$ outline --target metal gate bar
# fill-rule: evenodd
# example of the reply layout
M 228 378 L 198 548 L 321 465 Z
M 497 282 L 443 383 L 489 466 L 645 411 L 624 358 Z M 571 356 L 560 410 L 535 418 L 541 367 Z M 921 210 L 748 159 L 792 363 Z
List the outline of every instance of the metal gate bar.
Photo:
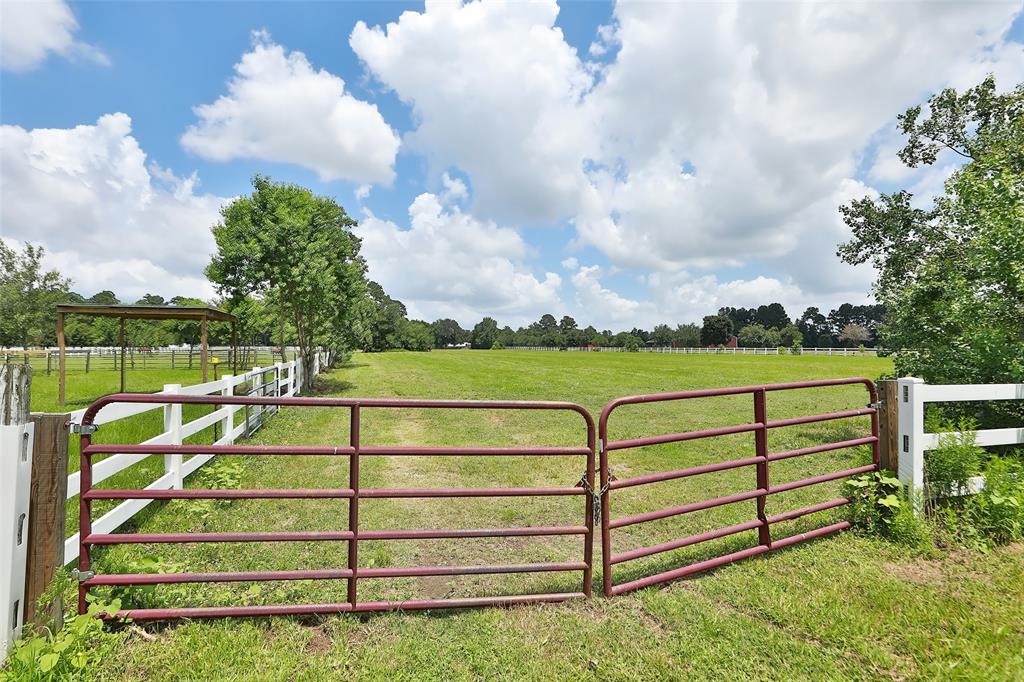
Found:
M 767 499 L 771 495 L 877 470 L 879 466 L 877 395 L 873 382 L 863 377 L 688 391 L 623 397 L 609 402 L 603 409 L 599 419 L 600 465 L 600 505 L 604 595 L 611 596 L 668 581 L 848 528 L 851 523 L 843 521 L 782 539 L 772 540 L 771 525 L 848 504 L 849 499 L 839 498 L 770 516 L 766 514 Z M 620 406 L 743 394 L 753 395 L 753 422 L 708 429 L 620 440 L 608 440 L 608 420 L 612 412 Z M 610 481 L 608 453 L 612 451 L 750 432 L 755 435 L 755 456 Z M 751 490 L 619 518 L 611 518 L 610 497 L 615 490 L 749 466 L 755 467 L 756 487 Z M 611 530 L 749 500 L 756 500 L 756 519 L 659 544 L 616 554 L 612 553 Z M 617 585 L 613 584 L 612 567 L 617 564 L 756 529 L 759 543 L 752 547 Z M 770 392 L 854 384 L 864 384 L 870 398 L 868 406 L 864 408 L 775 420 L 767 419 L 766 394 Z M 774 453 L 768 451 L 767 435 L 771 429 L 867 415 L 871 416 L 871 435 L 864 437 Z M 872 448 L 872 464 L 775 485 L 770 484 L 769 462 L 869 444 Z
M 593 419 L 583 407 L 567 402 L 517 401 L 483 401 L 117 394 L 96 400 L 83 414 L 80 453 L 81 484 L 80 507 L 79 613 L 85 613 L 89 588 L 102 585 L 147 585 L 181 583 L 306 580 L 347 580 L 347 602 L 325 604 L 127 609 L 117 615 L 140 620 L 207 617 L 312 614 L 505 605 L 562 601 L 591 595 L 596 435 Z M 93 422 L 100 409 L 113 403 L 200 404 L 257 406 L 338 407 L 350 409 L 350 443 L 338 447 L 243 445 L 128 445 L 92 443 Z M 145 454 L 281 456 L 349 456 L 349 487 L 326 489 L 188 490 L 92 489 L 92 459 L 96 454 Z M 127 533 L 104 534 L 92 533 L 91 501 L 127 499 L 349 499 L 349 517 L 347 530 L 283 532 Z M 360 417 L 363 408 L 486 409 L 569 411 L 581 415 L 586 427 L 586 446 L 573 447 L 461 447 L 365 446 L 360 443 Z M 91 547 L 139 543 L 286 542 L 346 541 L 349 547 L 347 568 L 273 571 L 95 575 L 92 570 Z M 361 456 L 585 456 L 587 465 L 577 486 L 498 488 L 360 488 L 359 464 Z M 360 499 L 580 496 L 585 499 L 583 525 L 499 528 L 361 530 L 359 524 Z M 583 536 L 582 561 L 495 565 L 368 568 L 357 565 L 359 540 L 387 540 L 548 536 Z M 579 592 L 548 593 L 445 599 L 358 602 L 356 594 L 357 580 L 428 576 L 563 572 L 582 571 L 582 586 Z

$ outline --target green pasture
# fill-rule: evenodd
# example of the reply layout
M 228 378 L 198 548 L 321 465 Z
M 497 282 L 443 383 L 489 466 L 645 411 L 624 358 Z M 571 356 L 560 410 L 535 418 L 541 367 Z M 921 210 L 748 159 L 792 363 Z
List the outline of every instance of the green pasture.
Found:
M 885 542 L 845 533 L 611 600 L 599 595 L 600 571 L 595 570 L 595 599 L 551 606 L 320 618 L 195 621 L 124 632 L 119 652 L 98 673 L 103 679 L 336 679 L 339 675 L 373 679 L 1008 679 L 1024 677 L 1024 552 L 1016 545 L 983 554 L 960 553 L 923 557 Z M 321 377 L 315 389 L 320 395 L 573 401 L 597 415 L 606 401 L 621 395 L 835 377 L 875 377 L 892 370 L 888 360 L 873 357 L 715 356 L 503 351 L 436 351 L 429 353 L 356 354 L 350 364 Z M 577 445 L 585 443 L 583 421 L 573 413 L 363 409 L 361 444 L 452 445 Z M 478 457 L 362 457 L 361 487 L 572 486 L 583 472 L 584 458 Z M 364 500 L 360 505 L 361 529 L 578 525 L 584 521 L 583 497 Z M 345 567 L 347 542 L 306 543 L 121 546 L 95 552 L 100 573 L 152 570 L 223 571 Z M 154 504 L 136 526 L 148 532 L 346 529 L 347 501 L 241 500 L 218 504 L 187 501 Z M 578 561 L 584 548 L 581 538 L 527 538 L 360 542 L 360 566 L 377 566 Z M 344 602 L 345 581 L 165 586 L 119 592 L 127 607 Z M 578 573 L 360 580 L 360 600 L 451 597 L 581 589 Z M 627 407 L 612 414 L 612 439 L 741 423 L 753 419 L 750 395 Z M 612 516 L 624 516 L 755 488 L 754 469 L 744 468 L 617 491 L 611 501 Z M 747 456 L 753 453 L 753 437 L 747 434 L 610 453 L 612 472 L 620 478 Z M 241 457 L 240 487 L 342 487 L 348 485 L 346 457 Z M 755 518 L 753 500 L 612 531 L 616 553 Z M 340 445 L 348 443 L 348 412 L 341 408 L 286 409 L 255 436 L 262 443 Z M 862 386 L 769 393 L 769 419 L 862 407 L 868 400 Z M 754 531 L 617 566 L 613 577 L 619 582 L 752 545 Z M 778 451 L 865 435 L 869 421 L 861 418 L 773 429 L 768 448 Z M 870 462 L 869 449 L 857 448 L 774 462 L 770 473 L 775 484 Z M 837 497 L 839 483 L 827 483 L 772 496 L 767 513 L 772 514 Z M 772 527 L 776 539 L 842 518 L 839 509 Z M 127 436 L 100 430 L 99 440 Z

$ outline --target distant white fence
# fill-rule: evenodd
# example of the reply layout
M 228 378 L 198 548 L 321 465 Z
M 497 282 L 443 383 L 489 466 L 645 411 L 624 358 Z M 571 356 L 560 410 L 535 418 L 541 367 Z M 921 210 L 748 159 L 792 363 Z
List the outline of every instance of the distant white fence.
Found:
M 235 414 L 246 408 L 238 405 L 225 405 L 210 413 L 188 422 L 182 422 L 182 404 L 114 404 L 103 407 L 97 415 L 94 424 L 107 424 L 155 410 L 163 410 L 163 431 L 142 444 L 181 444 L 183 440 L 220 423 L 220 436 L 215 445 L 233 444 L 235 440 L 247 434 L 254 423 L 264 417 L 264 408 L 254 407 L 242 423 L 235 425 Z M 256 367 L 241 375 L 227 375 L 215 381 L 183 387 L 177 384 L 167 385 L 157 394 L 212 395 L 232 395 L 236 386 L 251 383 L 260 396 L 294 396 L 303 384 L 301 362 L 294 360 L 264 368 Z M 180 455 L 164 455 L 164 474 L 146 486 L 147 490 L 181 489 L 186 478 L 212 459 L 214 455 L 193 455 L 187 461 Z M 122 503 L 93 522 L 93 531 L 97 533 L 111 533 L 145 508 L 152 500 L 132 499 Z M 150 455 L 116 454 L 93 463 L 93 484 L 98 483 L 146 459 Z M 65 565 L 78 558 L 80 536 L 76 533 L 65 540 L 64 557 Z M 67 500 L 76 497 L 80 491 L 80 471 L 68 475 Z M 314 357 L 313 376 L 318 375 L 321 364 L 328 361 L 328 355 L 321 353 Z M 71 423 L 79 423 L 86 410 L 82 409 L 71 414 Z
M 655 347 L 641 346 L 637 352 L 677 354 L 716 355 L 787 355 L 838 356 L 876 356 L 879 349 L 867 348 L 862 351 L 858 348 L 811 348 L 799 347 L 795 350 L 789 347 L 750 348 L 746 347 L 731 348 L 703 347 Z M 622 347 L 607 346 L 591 348 L 587 346 L 578 347 L 512 346 L 505 346 L 507 350 L 558 351 L 581 352 L 628 352 Z
M 960 432 L 940 433 L 925 433 L 924 428 L 924 407 L 926 403 L 980 401 L 1024 400 L 1024 384 L 931 385 L 918 378 L 900 378 L 897 383 L 899 407 L 899 426 L 898 439 L 899 457 L 898 474 L 902 483 L 915 491 L 923 490 L 925 478 L 925 451 L 937 449 L 944 438 L 961 436 Z M 1012 428 L 986 429 L 975 432 L 975 443 L 980 446 L 1024 444 L 1024 428 Z M 969 492 L 977 492 L 984 484 L 983 477 L 974 477 L 969 484 Z

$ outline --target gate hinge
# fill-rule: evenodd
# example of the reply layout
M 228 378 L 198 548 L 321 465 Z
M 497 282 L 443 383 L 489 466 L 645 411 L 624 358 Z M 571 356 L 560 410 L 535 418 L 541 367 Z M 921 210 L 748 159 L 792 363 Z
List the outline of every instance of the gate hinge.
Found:
M 71 432 L 82 435 L 90 435 L 98 431 L 99 426 L 96 424 L 87 424 L 71 423 Z
M 876 409 L 880 409 L 884 407 L 886 403 L 885 399 L 872 403 L 870 403 L 866 406 L 869 408 Z
M 92 570 L 80 571 L 77 569 L 72 569 L 70 575 L 72 579 L 81 582 L 94 578 L 96 576 L 96 572 Z

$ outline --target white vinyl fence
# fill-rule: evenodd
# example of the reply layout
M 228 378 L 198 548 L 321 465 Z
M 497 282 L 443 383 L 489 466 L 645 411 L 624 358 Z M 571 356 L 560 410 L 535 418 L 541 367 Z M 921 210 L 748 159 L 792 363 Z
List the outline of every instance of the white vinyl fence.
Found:
M 181 444 L 184 439 L 219 423 L 221 435 L 214 445 L 226 445 L 249 433 L 266 417 L 275 412 L 276 408 L 252 407 L 241 423 L 235 425 L 235 414 L 247 408 L 239 405 L 225 405 L 210 413 L 188 422 L 182 422 L 182 404 L 137 404 L 115 403 L 101 409 L 94 420 L 97 425 L 103 425 L 154 410 L 163 410 L 163 431 L 142 444 Z M 167 385 L 157 394 L 212 395 L 233 395 L 235 387 L 249 383 L 253 385 L 251 394 L 265 396 L 294 396 L 303 384 L 301 362 L 293 360 L 265 368 L 255 367 L 245 374 L 224 376 L 215 381 L 189 386 Z M 149 490 L 181 489 L 186 478 L 215 456 L 208 454 L 192 456 L 186 460 L 182 455 L 164 455 L 164 475 L 144 487 Z M 145 508 L 152 500 L 132 499 L 122 503 L 93 522 L 93 532 L 98 533 L 111 533 Z M 115 454 L 93 463 L 93 481 L 94 485 L 146 459 L 149 455 Z M 65 541 L 64 557 L 65 565 L 77 559 L 79 551 L 79 534 L 75 533 Z M 67 498 L 72 499 L 80 493 L 80 472 L 68 475 Z M 314 356 L 313 377 L 318 374 L 322 362 L 328 362 L 325 354 Z M 71 423 L 79 423 L 85 409 L 71 413 Z
M 898 380 L 899 422 L 898 446 L 899 450 L 899 479 L 913 491 L 922 491 L 924 487 L 924 452 L 938 448 L 944 437 L 957 437 L 960 433 L 925 433 L 924 428 L 924 407 L 925 403 L 1010 400 L 1024 400 L 1024 384 L 931 385 L 918 378 L 902 378 Z M 977 446 L 1011 445 L 1024 443 L 1024 428 L 1011 427 L 975 431 Z M 977 492 L 984 484 L 983 477 L 976 477 L 970 481 L 969 491 Z

